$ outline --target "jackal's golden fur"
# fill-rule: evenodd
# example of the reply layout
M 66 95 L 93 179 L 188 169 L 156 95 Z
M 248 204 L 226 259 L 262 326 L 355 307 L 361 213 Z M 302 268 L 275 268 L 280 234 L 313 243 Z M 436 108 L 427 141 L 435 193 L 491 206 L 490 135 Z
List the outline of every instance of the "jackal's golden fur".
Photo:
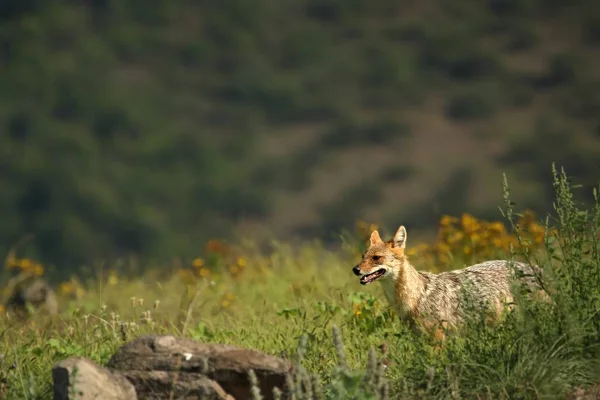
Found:
M 463 289 L 478 303 L 487 305 L 493 320 L 500 316 L 504 310 L 505 305 L 513 303 L 513 296 L 511 290 L 511 278 L 514 270 L 520 271 L 526 285 L 536 291 L 541 291 L 534 274 L 539 272 L 538 268 L 524 263 L 501 260 L 488 261 L 463 269 L 437 274 L 415 270 L 404 253 L 407 236 L 405 226 L 400 226 L 392 240 L 383 242 L 376 230 L 372 232 L 368 248 L 359 264 L 353 268 L 353 272 L 360 277 L 360 284 L 368 284 L 376 280 L 382 284 L 386 298 L 401 318 L 413 327 L 436 328 L 440 325 L 455 328 L 464 319 L 465 309 L 461 304 Z M 442 334 L 436 331 L 436 336 Z

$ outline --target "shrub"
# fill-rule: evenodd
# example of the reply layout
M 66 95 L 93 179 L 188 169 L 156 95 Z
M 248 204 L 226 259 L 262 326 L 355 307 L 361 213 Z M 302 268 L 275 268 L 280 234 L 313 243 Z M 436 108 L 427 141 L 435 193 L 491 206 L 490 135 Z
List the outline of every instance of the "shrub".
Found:
M 460 120 L 481 119 L 491 116 L 495 107 L 495 103 L 491 96 L 494 96 L 492 94 L 484 92 L 477 88 L 471 88 L 454 95 L 448 100 L 446 107 L 446 115 L 450 118 Z
M 381 173 L 381 177 L 382 181 L 387 182 L 396 182 L 405 180 L 412 176 L 414 172 L 413 168 L 407 165 L 394 165 L 387 168 Z
M 588 119 L 596 117 L 600 111 L 600 80 L 585 80 L 569 87 L 563 95 L 559 99 L 557 104 L 567 116 L 579 119 Z
M 345 119 L 336 123 L 330 131 L 322 136 L 319 143 L 323 146 L 331 148 L 364 145 L 370 145 L 385 144 L 390 142 L 396 138 L 408 136 L 409 128 L 407 124 L 391 119 L 381 119 L 370 122 L 353 119 Z
M 382 194 L 381 188 L 377 182 L 369 181 L 364 181 L 345 190 L 338 199 L 330 204 L 322 206 L 319 210 L 321 218 L 320 223 L 318 224 L 321 235 L 329 235 L 333 234 L 342 227 L 347 227 L 360 217 L 365 208 L 375 205 L 380 201 Z
M 496 75 L 502 70 L 502 66 L 495 56 L 490 53 L 474 39 L 479 35 L 477 24 L 468 25 L 464 24 L 451 24 L 443 28 L 436 26 L 427 30 L 423 36 L 419 60 L 420 68 L 434 70 L 458 81 L 473 81 Z
M 584 38 L 589 45 L 598 45 L 600 42 L 600 16 L 596 13 L 592 13 L 584 17 L 583 26 L 583 30 Z
M 571 82 L 575 79 L 577 75 L 578 59 L 573 54 L 565 53 L 555 55 L 549 62 L 548 85 L 558 85 Z

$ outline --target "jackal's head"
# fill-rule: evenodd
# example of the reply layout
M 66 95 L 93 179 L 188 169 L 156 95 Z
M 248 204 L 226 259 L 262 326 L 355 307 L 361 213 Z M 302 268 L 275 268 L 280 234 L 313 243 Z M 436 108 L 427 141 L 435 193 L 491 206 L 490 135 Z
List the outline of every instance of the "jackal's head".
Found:
M 365 285 L 381 278 L 395 278 L 400 274 L 406 259 L 404 252 L 407 235 L 406 230 L 404 226 L 400 226 L 394 236 L 392 240 L 384 242 L 380 237 L 377 230 L 373 231 L 370 237 L 368 248 L 364 254 L 360 263 L 353 268 L 354 275 L 360 276 L 360 283 Z

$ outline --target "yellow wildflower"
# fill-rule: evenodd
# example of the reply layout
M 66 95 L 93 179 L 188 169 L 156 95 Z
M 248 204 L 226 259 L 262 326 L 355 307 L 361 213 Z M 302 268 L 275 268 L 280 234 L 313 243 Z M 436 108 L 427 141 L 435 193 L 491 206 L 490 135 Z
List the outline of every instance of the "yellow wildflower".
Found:
M 113 286 L 118 284 L 119 283 L 119 279 L 117 275 L 114 272 L 110 274 L 108 278 L 108 284 Z
M 38 263 L 36 264 L 35 264 L 32 271 L 34 276 L 42 276 L 44 272 L 44 269 L 42 265 Z
M 199 273 L 200 277 L 205 278 L 209 277 L 210 275 L 210 271 L 206 268 L 200 268 Z
M 535 244 L 539 245 L 544 243 L 545 237 L 546 236 L 542 233 L 540 234 L 535 234 L 533 238 Z
M 504 234 L 506 231 L 505 225 L 500 222 L 493 222 L 489 224 L 489 229 L 490 231 L 502 234 Z
M 33 266 L 33 262 L 29 259 L 21 259 L 19 263 L 19 268 L 24 271 L 30 270 Z
M 529 229 L 528 229 L 530 233 L 539 233 L 543 234 L 545 231 L 545 226 L 542 225 L 536 222 L 533 222 L 529 227 Z
M 448 252 L 452 249 L 451 248 L 448 244 L 443 242 L 440 242 L 436 244 L 436 249 L 439 253 L 443 254 Z
M 530 226 L 531 224 L 535 223 L 535 218 L 536 216 L 534 212 L 530 210 L 526 210 L 521 217 L 518 222 L 519 225 L 523 228 Z
M 192 263 L 192 266 L 195 268 L 202 268 L 204 265 L 204 260 L 201 258 L 195 258 Z
M 75 288 L 72 282 L 64 282 L 59 285 L 59 294 L 64 296 L 71 295 L 75 293 Z
M 440 220 L 440 226 L 445 227 L 449 226 L 457 222 L 458 222 L 458 218 L 447 215 L 444 215 Z
M 463 213 L 461 217 L 461 226 L 465 233 L 469 234 L 478 230 L 480 227 L 479 221 L 474 217 L 471 215 L 467 213 Z
M 450 262 L 450 258 L 447 253 L 444 253 L 439 255 L 439 261 L 443 263 L 448 263 Z
M 484 241 L 488 240 L 494 233 L 492 231 L 491 232 L 487 226 L 482 230 L 484 231 L 480 232 L 481 238 Z
M 461 231 L 456 231 L 449 236 L 447 240 L 448 244 L 452 245 L 453 244 L 461 241 L 464 237 L 464 233 Z
M 241 268 L 245 268 L 247 265 L 247 261 L 244 257 L 240 256 L 239 258 L 238 256 L 237 265 Z
M 18 268 L 20 264 L 19 259 L 18 259 L 12 255 L 8 257 L 7 262 L 7 268 L 10 269 L 14 269 Z

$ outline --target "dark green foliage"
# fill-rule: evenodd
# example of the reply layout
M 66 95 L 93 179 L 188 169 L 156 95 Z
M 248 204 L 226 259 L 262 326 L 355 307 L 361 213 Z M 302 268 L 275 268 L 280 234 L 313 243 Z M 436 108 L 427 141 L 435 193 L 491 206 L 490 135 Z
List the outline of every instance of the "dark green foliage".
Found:
M 585 82 L 577 83 L 569 87 L 569 88 L 564 95 L 559 101 L 560 106 L 564 109 L 565 114 L 572 117 L 582 119 L 587 119 L 596 118 L 600 111 L 600 80 L 594 80 Z
M 4 21 L 23 16 L 36 11 L 41 8 L 42 1 L 38 0 L 5 0 L 0 3 L 0 21 Z
M 446 115 L 450 118 L 458 120 L 483 119 L 492 115 L 494 108 L 494 102 L 493 95 L 479 88 L 475 88 L 466 90 L 451 97 L 448 101 L 446 108 Z
M 350 229 L 361 216 L 362 210 L 368 207 L 376 206 L 381 199 L 382 188 L 379 182 L 367 180 L 349 188 L 339 195 L 337 199 L 333 204 L 320 207 L 321 220 L 320 225 L 313 234 L 327 237 L 332 232 L 338 232 L 342 229 Z
M 406 180 L 409 177 L 414 173 L 413 169 L 407 165 L 395 165 L 388 168 L 383 171 L 381 177 L 382 181 L 387 182 L 394 182 Z
M 446 25 L 433 25 L 428 29 L 423 31 L 420 39 L 421 49 L 419 63 L 421 68 L 434 70 L 458 81 L 469 81 L 496 75 L 502 67 L 493 54 L 485 49 L 476 38 L 480 28 L 477 24 L 470 25 L 450 23 Z
M 548 71 L 545 73 L 531 78 L 530 82 L 533 87 L 539 90 L 547 90 L 562 85 L 570 83 L 575 85 L 579 66 L 579 60 L 573 54 L 563 53 L 551 57 L 548 63 Z
M 341 147 L 382 144 L 386 144 L 398 137 L 406 136 L 409 132 L 409 128 L 406 124 L 400 123 L 390 119 L 386 120 L 382 119 L 372 122 L 362 121 L 354 119 L 344 120 L 334 123 L 332 130 L 322 135 L 320 141 L 320 145 L 326 147 Z
M 562 84 L 570 82 L 576 78 L 578 60 L 572 54 L 559 54 L 553 57 L 550 62 L 548 79 L 550 84 Z
M 446 183 L 438 189 L 433 197 L 433 201 L 431 203 L 436 207 L 440 207 L 436 212 L 447 215 L 458 215 L 461 211 L 457 205 L 455 209 L 451 208 L 453 204 L 464 204 L 470 194 L 472 183 L 473 174 L 471 170 L 464 168 L 453 173 Z
M 515 138 L 505 153 L 497 159 L 501 165 L 518 168 L 520 175 L 533 181 L 546 183 L 547 169 L 542 168 L 539 163 L 544 159 L 552 159 L 569 169 L 572 179 L 588 189 L 597 185 L 598 179 L 593 175 L 600 173 L 600 167 L 597 161 L 600 156 L 600 151 L 589 145 L 594 141 L 592 136 L 582 138 L 583 142 L 576 139 L 565 127 L 563 119 L 552 115 L 541 115 L 537 120 L 535 133 L 531 136 L 526 138 Z M 552 205 L 543 200 L 552 195 L 554 190 L 550 184 L 544 184 L 540 200 L 534 205 L 539 209 L 545 209 L 549 210 Z M 583 201 L 589 202 L 593 200 L 589 189 L 586 193 L 581 193 Z M 554 146 L 544 146 L 543 143 L 552 143 Z
M 46 0 L 0 1 L 0 191 L 0 249 L 5 251 L 28 232 L 36 235 L 27 250 L 63 271 L 78 264 L 135 253 L 154 258 L 193 254 L 204 239 L 228 234 L 240 219 L 267 215 L 278 191 L 308 189 L 313 170 L 336 151 L 357 151 L 366 146 L 395 145 L 412 131 L 403 116 L 413 107 L 425 104 L 430 94 L 447 99 L 446 115 L 457 120 L 485 119 L 504 107 L 525 107 L 535 102 L 535 90 L 561 90 L 551 106 L 573 118 L 591 120 L 598 114 L 597 78 L 582 73 L 587 61 L 575 53 L 562 53 L 548 61 L 548 69 L 541 77 L 511 69 L 503 63 L 505 53 L 537 50 L 540 16 L 559 16 L 570 9 L 575 26 L 583 25 L 586 45 L 594 45 L 596 41 L 594 2 L 579 0 L 574 8 L 564 1 L 441 2 L 437 11 L 420 15 L 418 4 L 385 0 L 361 1 L 321 0 L 244 2 L 236 0 L 197 2 L 183 0 L 54 2 Z M 297 149 L 292 134 L 284 156 L 266 156 L 261 139 L 300 124 L 321 124 L 322 132 L 308 149 Z M 342 201 L 350 214 L 342 223 L 335 202 L 325 205 L 323 226 L 336 231 L 364 206 L 356 195 Z M 553 152 L 545 147 L 536 161 L 544 168 Z M 386 181 L 398 180 L 407 174 L 390 171 L 380 173 Z M 577 154 L 586 169 L 595 154 Z
M 519 25 L 514 28 L 511 34 L 508 42 L 506 48 L 509 52 L 525 51 L 534 47 L 538 42 L 538 38 L 535 32 L 531 27 Z
M 600 16 L 597 11 L 591 13 L 584 18 L 583 29 L 584 38 L 589 45 L 597 46 L 600 42 Z

